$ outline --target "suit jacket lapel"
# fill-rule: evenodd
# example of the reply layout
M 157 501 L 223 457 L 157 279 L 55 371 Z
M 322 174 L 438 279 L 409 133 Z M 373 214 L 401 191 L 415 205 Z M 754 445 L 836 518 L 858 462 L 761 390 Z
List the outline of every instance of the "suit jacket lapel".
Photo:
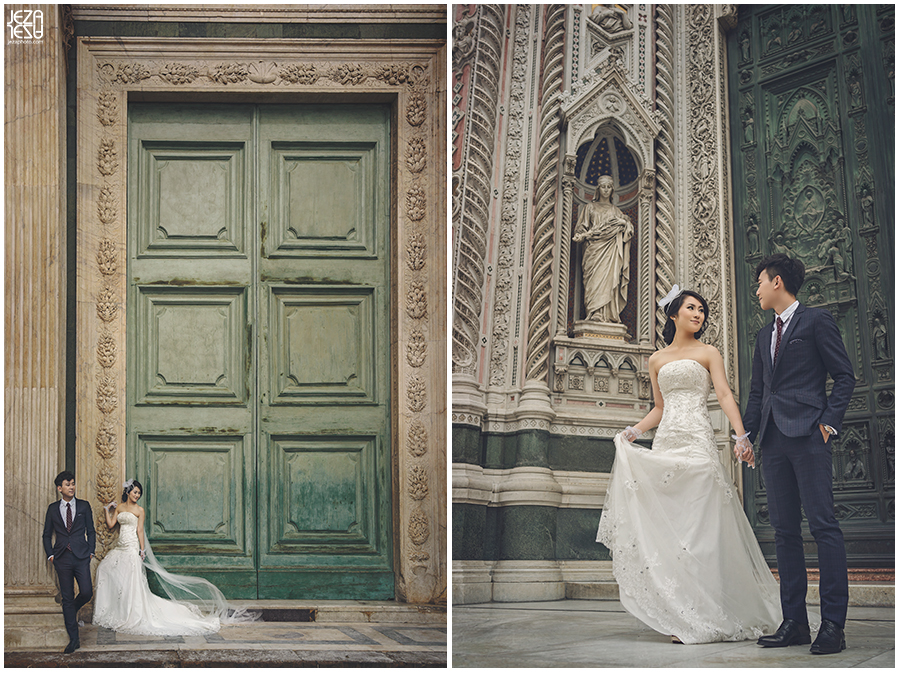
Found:
M 763 328 L 761 339 L 761 347 L 764 364 L 764 366 L 771 375 L 773 366 L 771 354 L 772 324 L 770 324 Z
M 798 323 L 802 318 L 802 314 L 805 310 L 805 308 L 801 303 L 795 311 L 782 335 L 781 349 L 779 353 L 779 358 L 776 362 L 774 367 L 777 371 L 778 365 L 783 361 L 783 349 L 789 344 L 791 335 Z

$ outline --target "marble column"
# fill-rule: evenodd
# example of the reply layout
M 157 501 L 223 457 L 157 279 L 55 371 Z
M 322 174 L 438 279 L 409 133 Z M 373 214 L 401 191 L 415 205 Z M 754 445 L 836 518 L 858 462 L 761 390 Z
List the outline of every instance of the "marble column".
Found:
M 64 466 L 65 449 L 66 275 L 65 131 L 65 62 L 58 5 L 41 5 L 5 5 L 4 25 L 18 9 L 36 13 L 16 15 L 20 22 L 34 20 L 33 39 L 21 43 L 11 40 L 6 27 L 5 64 L 5 338 L 5 425 L 4 436 L 5 478 L 5 644 L 7 648 L 26 644 L 51 646 L 66 642 L 61 612 L 55 601 L 55 577 L 44 556 L 41 537 L 46 506 L 57 497 L 52 480 Z M 38 24 L 43 30 L 38 40 Z

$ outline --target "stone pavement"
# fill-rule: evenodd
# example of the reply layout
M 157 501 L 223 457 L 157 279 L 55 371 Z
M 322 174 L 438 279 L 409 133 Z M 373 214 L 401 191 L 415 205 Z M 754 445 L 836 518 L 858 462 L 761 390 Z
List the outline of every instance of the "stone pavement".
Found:
M 217 633 L 205 636 L 166 637 L 130 636 L 88 624 L 80 629 L 81 648 L 71 655 L 61 654 L 62 647 L 23 650 L 5 649 L 4 667 L 195 667 L 237 666 L 246 667 L 318 666 L 445 667 L 447 663 L 446 646 L 446 614 L 443 608 L 424 605 L 418 613 L 415 606 L 363 605 L 354 610 L 346 609 L 348 602 L 335 601 L 333 606 L 319 605 L 307 610 L 268 610 L 263 618 L 274 620 L 224 627 Z M 280 621 L 286 617 L 316 621 Z
M 619 602 L 610 600 L 563 600 L 547 602 L 456 605 L 452 607 L 452 667 L 690 667 L 695 668 L 742 667 L 765 668 L 799 667 L 803 668 L 894 667 L 894 608 L 850 607 L 845 630 L 848 649 L 835 655 L 811 655 L 808 646 L 772 649 L 761 648 L 753 641 L 691 645 L 673 645 L 669 638 L 655 632 L 624 611 Z M 816 610 L 810 609 L 810 623 L 819 624 Z

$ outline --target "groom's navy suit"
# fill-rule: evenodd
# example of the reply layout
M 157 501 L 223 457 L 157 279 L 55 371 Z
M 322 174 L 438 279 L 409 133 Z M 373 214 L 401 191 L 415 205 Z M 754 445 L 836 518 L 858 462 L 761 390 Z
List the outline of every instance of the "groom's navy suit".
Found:
M 758 332 L 753 362 L 750 394 L 743 421 L 751 442 L 758 437 L 771 524 L 775 530 L 776 552 L 780 581 L 783 618 L 807 624 L 806 605 L 807 576 L 801 534 L 801 503 L 817 545 L 820 570 L 821 617 L 844 627 L 848 597 L 846 554 L 842 534 L 833 512 L 832 440 L 824 441 L 818 424 L 830 426 L 839 432 L 856 383 L 854 372 L 833 316 L 827 310 L 805 307 L 800 303 L 784 328 L 777 359 L 773 366 L 771 353 L 773 326 L 771 322 Z M 826 378 L 829 373 L 834 381 L 831 396 L 826 395 Z
M 47 556 L 53 556 L 53 564 L 59 579 L 62 608 L 66 629 L 71 641 L 78 641 L 77 611 L 92 598 L 92 584 L 90 570 L 90 560 L 95 551 L 96 537 L 91 508 L 87 501 L 72 498 L 71 502 L 74 507 L 72 528 L 69 532 L 61 514 L 59 500 L 50 504 L 46 514 L 43 532 L 43 545 Z M 78 581 L 79 591 L 77 600 L 74 593 L 74 581 Z M 55 543 L 51 542 L 54 531 L 56 535 Z

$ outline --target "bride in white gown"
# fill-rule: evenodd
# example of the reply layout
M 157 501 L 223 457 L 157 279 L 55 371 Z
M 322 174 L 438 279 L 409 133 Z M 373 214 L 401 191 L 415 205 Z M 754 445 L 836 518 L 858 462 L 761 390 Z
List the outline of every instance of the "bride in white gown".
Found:
M 739 436 L 744 434 L 740 413 L 729 387 L 719 350 L 698 340 L 709 310 L 701 295 L 688 291 L 679 293 L 677 285 L 670 294 L 664 338 L 669 345 L 651 356 L 649 363 L 655 406 L 634 428 L 629 427 L 615 437 L 616 455 L 596 540 L 610 549 L 621 602 L 627 611 L 658 632 L 673 636 L 674 642 L 699 643 L 753 639 L 775 631 L 781 619 L 779 588 L 765 561 L 728 474 L 719 459 L 706 401 L 713 384 L 721 407 Z M 737 437 L 736 456 L 754 466 L 754 457 L 747 436 Z M 633 443 L 637 436 L 659 424 L 652 451 Z
M 105 507 L 107 525 L 111 530 L 119 526 L 118 542 L 101 561 L 97 569 L 93 624 L 119 632 L 137 635 L 199 635 L 217 632 L 223 623 L 237 623 L 255 620 L 258 615 L 230 609 L 223 595 L 214 585 L 204 579 L 168 573 L 155 559 L 144 535 L 144 511 L 137 503 L 143 491 L 140 482 L 130 480 L 124 484 L 123 504 L 117 508 L 114 502 Z M 173 601 L 152 594 L 149 588 L 145 566 L 156 573 L 161 585 Z

